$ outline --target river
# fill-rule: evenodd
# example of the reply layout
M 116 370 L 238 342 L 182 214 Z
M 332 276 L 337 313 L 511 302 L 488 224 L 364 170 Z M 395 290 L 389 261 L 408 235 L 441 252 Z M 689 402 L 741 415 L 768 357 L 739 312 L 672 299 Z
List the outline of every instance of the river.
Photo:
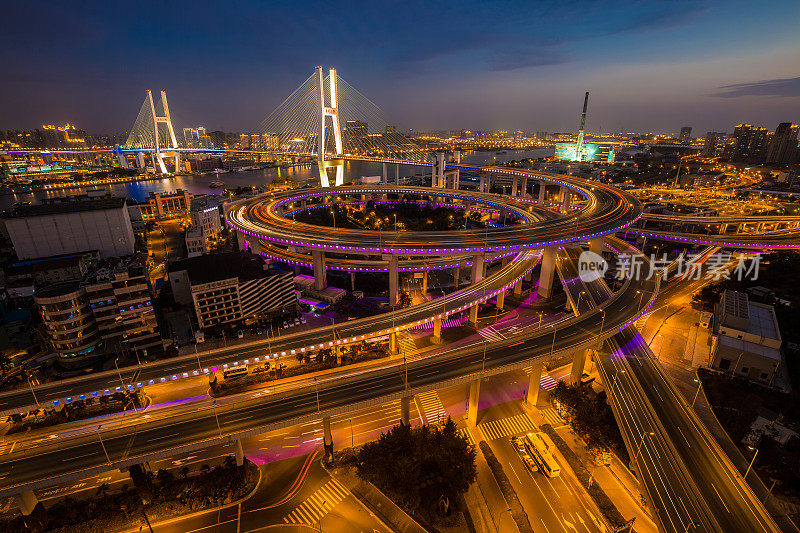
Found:
M 319 174 L 317 165 L 284 169 L 274 168 L 206 175 L 185 175 L 161 179 L 96 186 L 108 191 L 113 195 L 141 201 L 147 198 L 150 192 L 171 192 L 177 189 L 187 190 L 196 195 L 222 193 L 221 189 L 211 188 L 210 183 L 218 179 L 224 182 L 226 188 L 262 186 L 277 177 L 290 177 L 294 182 L 319 184 Z M 542 148 L 533 150 L 510 150 L 500 153 L 493 151 L 471 151 L 463 153 L 462 162 L 468 164 L 483 165 L 521 159 L 548 157 L 553 155 L 553 148 Z M 10 194 L 0 196 L 0 209 L 7 209 L 17 202 L 27 201 L 38 204 L 42 199 L 87 193 L 87 188 L 75 187 L 74 188 L 51 190 L 39 190 L 28 193 Z M 344 180 L 347 184 L 355 178 L 380 175 L 382 171 L 382 164 L 347 160 L 344 164 Z M 400 175 L 405 177 L 425 172 L 421 167 L 401 166 Z M 394 175 L 394 169 L 389 169 L 389 178 L 391 183 Z

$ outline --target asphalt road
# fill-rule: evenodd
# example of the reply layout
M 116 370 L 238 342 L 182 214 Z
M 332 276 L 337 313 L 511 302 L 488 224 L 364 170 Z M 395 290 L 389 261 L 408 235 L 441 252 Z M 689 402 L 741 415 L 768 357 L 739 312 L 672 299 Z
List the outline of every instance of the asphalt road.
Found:
M 401 395 L 405 389 L 406 368 L 397 360 L 391 366 L 362 372 L 356 371 L 348 378 L 337 377 L 320 380 L 315 387 L 299 388 L 272 395 L 268 389 L 256 395 L 248 394 L 246 399 L 220 405 L 204 400 L 176 405 L 170 417 L 146 419 L 133 427 L 90 432 L 61 443 L 43 443 L 34 450 L 15 451 L 0 458 L 0 476 L 4 477 L 5 487 L 0 490 L 0 495 L 11 494 L 20 487 L 35 483 L 42 487 L 59 481 L 58 475 L 110 467 L 115 464 L 136 462 L 149 454 L 180 452 L 181 445 L 209 445 L 226 437 L 247 431 L 263 432 L 279 425 L 289 425 L 331 410 L 345 410 L 359 401 L 368 401 L 392 394 Z M 602 322 L 608 333 L 619 328 L 629 321 L 640 300 L 636 291 L 629 287 L 617 294 L 618 301 L 605 313 L 587 313 L 578 318 L 534 331 L 510 345 L 505 338 L 495 343 L 479 342 L 442 352 L 433 357 L 412 362 L 407 365 L 408 389 L 437 388 L 448 381 L 459 380 L 468 375 L 500 373 L 535 359 L 550 359 L 594 340 Z M 41 464 L 48 464 L 48 471 L 42 472 Z
M 779 531 L 777 526 L 694 413 L 664 375 L 649 348 L 634 327 L 628 327 L 609 340 L 610 350 L 599 355 L 598 366 L 612 402 L 617 421 L 631 451 L 635 468 L 640 470 L 649 499 L 664 530 L 680 532 L 693 527 L 698 531 Z M 605 283 L 596 281 L 583 284 L 594 302 L 602 302 L 611 296 Z M 577 278 L 578 271 L 573 259 L 575 254 L 564 254 L 565 260 L 558 263 L 564 278 Z M 680 282 L 676 282 L 671 290 L 679 290 Z

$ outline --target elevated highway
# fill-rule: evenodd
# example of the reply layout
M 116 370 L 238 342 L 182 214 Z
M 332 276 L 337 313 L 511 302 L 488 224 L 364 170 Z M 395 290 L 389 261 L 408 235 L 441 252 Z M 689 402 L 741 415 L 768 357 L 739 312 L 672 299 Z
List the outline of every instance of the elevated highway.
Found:
M 5 481 L 0 496 L 15 494 L 115 468 L 122 468 L 148 460 L 203 448 L 219 442 L 231 443 L 240 438 L 371 406 L 426 391 L 475 380 L 529 365 L 533 361 L 547 361 L 595 346 L 600 339 L 616 334 L 635 321 L 643 292 L 645 303 L 639 309 L 643 314 L 655 296 L 653 284 L 639 287 L 628 279 L 621 290 L 594 311 L 531 332 L 514 344 L 481 342 L 444 351 L 433 356 L 404 363 L 398 360 L 378 369 L 346 371 L 296 388 L 273 393 L 245 394 L 224 403 L 206 400 L 179 406 L 161 416 L 139 416 L 120 426 L 114 425 L 79 435 L 66 441 L 43 442 L 31 449 L 26 447 L 0 457 L 0 473 Z M 523 252 L 519 259 L 502 268 L 494 277 L 519 276 L 537 259 L 534 252 Z M 615 250 L 630 250 L 626 243 L 613 239 Z M 42 471 L 41 464 L 51 465 L 46 472 Z
M 647 345 L 633 325 L 607 339 L 607 349 L 596 351 L 594 357 L 616 419 L 632 461 L 631 467 L 640 473 L 648 498 L 648 505 L 654 509 L 662 530 L 675 532 L 692 531 L 781 531 L 779 527 L 710 434 L 664 374 Z M 563 251 L 557 263 L 562 279 L 574 281 L 566 284 L 569 290 L 582 294 L 586 307 L 595 307 L 613 297 L 603 280 L 583 281 L 579 275 L 578 262 L 580 250 L 570 248 Z M 785 530 L 796 530 L 789 521 Z

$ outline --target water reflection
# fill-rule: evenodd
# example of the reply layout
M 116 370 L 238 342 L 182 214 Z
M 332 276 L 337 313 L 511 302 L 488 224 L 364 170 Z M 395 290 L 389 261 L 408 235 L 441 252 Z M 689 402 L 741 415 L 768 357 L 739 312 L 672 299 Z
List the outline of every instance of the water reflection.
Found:
M 148 197 L 150 192 L 170 192 L 180 188 L 191 192 L 196 195 L 221 193 L 222 189 L 209 186 L 214 181 L 224 181 L 224 188 L 263 186 L 278 178 L 289 178 L 296 183 L 329 186 L 331 181 L 336 185 L 351 183 L 354 179 L 369 176 L 381 176 L 383 164 L 357 161 L 325 161 L 324 172 L 320 172 L 320 166 L 315 164 L 285 168 L 274 168 L 222 173 L 217 174 L 177 176 L 169 178 L 145 181 L 104 185 L 90 188 L 104 189 L 113 195 L 130 198 L 141 201 Z M 552 156 L 553 148 L 534 150 L 509 150 L 505 152 L 466 152 L 461 159 L 464 164 L 489 164 L 512 160 Z M 86 193 L 89 188 L 75 187 L 75 188 L 52 190 L 40 190 L 29 193 L 0 195 L 0 209 L 5 209 L 17 202 L 29 201 L 35 203 L 42 199 Z M 399 176 L 411 176 L 431 173 L 429 168 L 401 165 L 399 171 Z M 394 176 L 393 169 L 388 174 Z

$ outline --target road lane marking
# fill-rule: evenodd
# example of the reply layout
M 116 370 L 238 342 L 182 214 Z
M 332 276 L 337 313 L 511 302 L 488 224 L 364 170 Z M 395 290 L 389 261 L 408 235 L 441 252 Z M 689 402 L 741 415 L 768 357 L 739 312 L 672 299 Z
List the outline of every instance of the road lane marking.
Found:
M 291 524 L 306 524 L 312 526 L 318 524 L 321 519 L 332 510 L 345 498 L 349 495 L 349 491 L 337 479 L 331 479 L 327 483 L 318 489 L 286 516 L 283 518 L 284 523 Z
M 513 435 L 530 432 L 536 430 L 536 426 L 531 420 L 525 412 L 521 414 L 512 416 L 505 418 L 478 424 L 478 428 L 486 441 L 493 440 Z

